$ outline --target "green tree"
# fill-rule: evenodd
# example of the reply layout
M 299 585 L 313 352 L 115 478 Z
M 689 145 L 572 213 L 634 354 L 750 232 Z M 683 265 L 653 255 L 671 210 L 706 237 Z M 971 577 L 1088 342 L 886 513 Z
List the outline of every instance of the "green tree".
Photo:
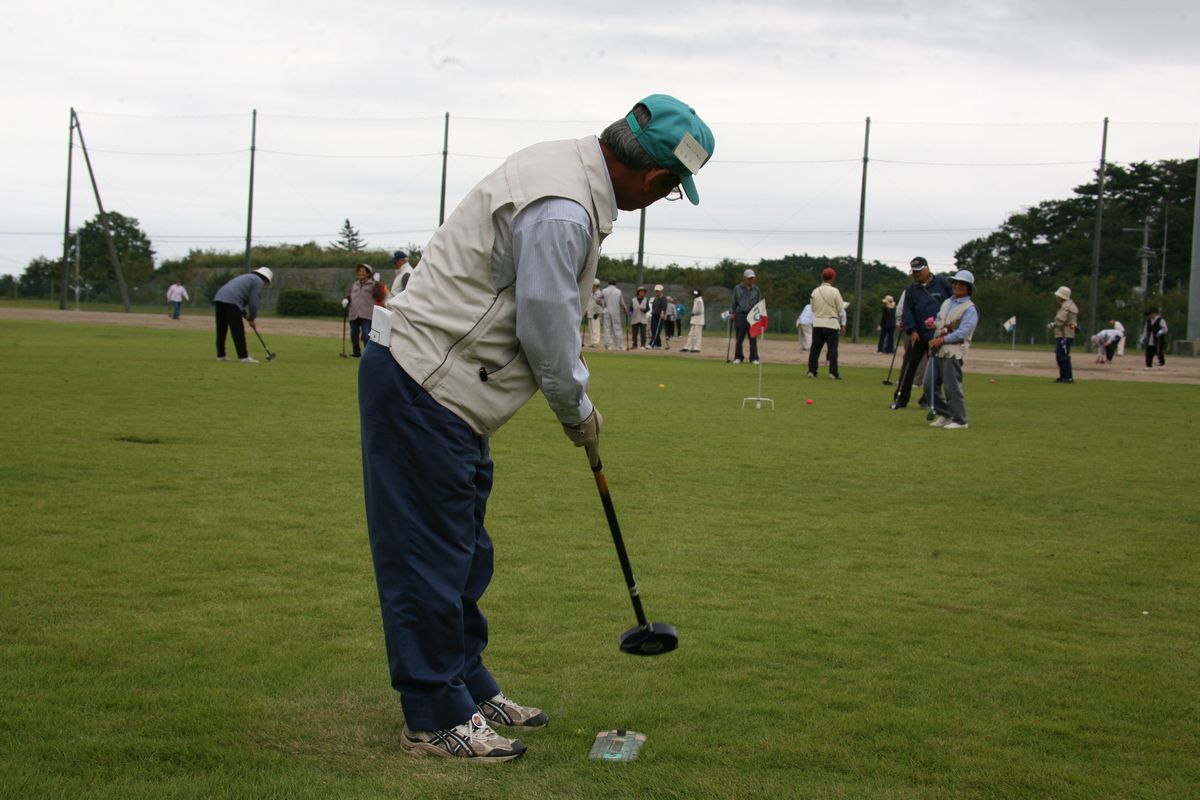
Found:
M 126 283 L 132 285 L 148 281 L 154 273 L 154 252 L 150 240 L 140 227 L 138 220 L 109 210 L 107 216 L 115 247 Z M 115 286 L 115 276 L 101 218 L 98 214 L 79 228 L 80 276 L 84 282 L 97 285 L 99 291 L 110 284 Z M 75 252 L 75 240 L 73 236 L 69 242 L 69 261 L 74 264 Z
M 55 282 L 61 279 L 61 262 L 42 257 L 36 257 L 29 262 L 18 281 L 19 293 L 25 297 L 50 295 L 54 290 Z
M 359 231 L 352 226 L 350 220 L 346 219 L 339 234 L 339 238 L 332 246 L 334 249 L 350 253 L 356 253 L 362 251 L 365 247 L 366 243 L 361 238 Z

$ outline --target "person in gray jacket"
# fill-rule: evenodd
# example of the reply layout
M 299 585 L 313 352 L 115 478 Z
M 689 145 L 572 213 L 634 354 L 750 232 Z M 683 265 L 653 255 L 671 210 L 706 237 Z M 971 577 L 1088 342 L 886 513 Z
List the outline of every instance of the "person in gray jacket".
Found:
M 361 347 L 369 340 L 374 309 L 377 302 L 381 302 L 384 296 L 383 285 L 373 278 L 371 267 L 366 264 L 359 264 L 356 268 L 357 279 L 350 287 L 342 302 L 348 316 L 354 358 L 361 358 Z
M 223 285 L 213 298 L 216 317 L 216 340 L 217 360 L 226 362 L 226 334 L 231 334 L 239 361 L 243 363 L 259 363 L 248 354 L 243 323 L 243 316 L 251 327 L 257 331 L 256 320 L 263 288 L 271 283 L 274 274 L 268 267 L 259 267 L 251 272 L 235 277 Z
M 545 711 L 510 700 L 483 662 L 490 631 L 480 605 L 493 573 L 493 544 L 484 522 L 493 479 L 489 438 L 540 390 L 571 443 L 585 449 L 593 469 L 600 469 L 599 439 L 602 419 L 589 394 L 589 372 L 581 356 L 580 320 L 596 272 L 601 241 L 612 231 L 618 210 L 638 210 L 671 195 L 699 201 L 693 177 L 714 151 L 713 134 L 690 107 L 667 95 L 650 95 L 596 137 L 539 143 L 513 154 L 467 194 L 423 250 L 421 263 L 404 292 L 388 300 L 389 324 L 367 345 L 358 374 L 365 509 L 391 681 L 405 713 L 398 747 L 410 754 L 500 763 L 523 755 L 524 743 L 493 731 L 492 724 L 528 729 L 548 724 Z

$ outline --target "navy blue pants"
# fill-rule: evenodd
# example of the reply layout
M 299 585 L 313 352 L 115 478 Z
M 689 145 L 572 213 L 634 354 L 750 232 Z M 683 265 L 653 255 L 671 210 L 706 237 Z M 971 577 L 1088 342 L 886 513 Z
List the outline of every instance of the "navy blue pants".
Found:
M 371 319 L 363 318 L 352 318 L 349 323 L 352 346 L 352 351 L 355 356 L 359 356 L 361 353 L 360 345 L 365 345 L 369 340 L 371 329 Z
M 499 693 L 498 685 L 481 661 L 488 637 L 487 621 L 477 605 L 493 574 L 493 547 L 483 522 L 494 473 L 486 437 L 477 437 L 461 419 L 438 404 L 397 364 L 387 348 L 369 342 L 358 373 L 366 518 L 377 584 L 392 687 L 399 691 L 407 725 L 411 730 L 441 730 L 464 723 L 475 711 L 476 704 Z
M 1056 360 L 1059 370 L 1059 379 L 1063 381 L 1073 381 L 1073 373 L 1070 353 L 1073 339 L 1071 338 L 1060 337 L 1056 339 Z

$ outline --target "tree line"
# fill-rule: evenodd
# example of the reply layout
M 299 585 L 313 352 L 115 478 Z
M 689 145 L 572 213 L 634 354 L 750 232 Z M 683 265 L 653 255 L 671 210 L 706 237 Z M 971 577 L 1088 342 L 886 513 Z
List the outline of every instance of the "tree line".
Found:
M 1109 165 L 1106 177 L 1100 256 L 1099 324 L 1112 317 L 1136 325 L 1145 306 L 1161 306 L 1169 319 L 1182 321 L 1186 306 L 1197 159 Z M 1009 215 L 994 232 L 966 242 L 955 251 L 956 267 L 974 272 L 982 315 L 980 338 L 1000 338 L 999 323 L 1016 314 L 1020 338 L 1042 333 L 1036 329 L 1055 313 L 1051 294 L 1058 285 L 1069 285 L 1080 299 L 1090 291 L 1092 243 L 1099 185 L 1098 174 L 1067 198 L 1047 200 Z M 678 265 L 639 268 L 633 260 L 601 256 L 597 274 L 602 280 L 682 285 L 689 289 L 736 285 L 746 268 L 753 268 L 770 308 L 801 309 L 827 266 L 837 270 L 843 296 L 852 302 L 856 260 L 851 256 L 812 255 L 805 253 L 748 263 L 726 258 L 709 267 Z M 244 270 L 245 253 L 194 248 L 181 258 L 163 260 L 156 268 L 153 245 L 136 218 L 109 211 L 109 225 L 129 285 L 164 285 L 177 278 L 187 283 L 196 276 Z M 383 272 L 391 266 L 391 250 L 369 246 L 347 218 L 336 241 L 326 246 L 316 242 L 254 246 L 251 251 L 252 264 L 276 269 L 345 268 L 364 262 Z M 99 215 L 85 223 L 68 245 L 68 259 L 73 266 L 78 248 L 79 273 L 91 299 L 116 297 L 116 285 Z M 898 298 L 909 281 L 908 271 L 872 260 L 862 265 L 862 330 L 866 336 L 875 329 L 880 302 L 886 294 Z M 33 258 L 15 284 L 11 276 L 0 285 L 2 294 L 51 295 L 62 275 L 58 259 Z M 420 263 L 420 246 L 405 245 L 412 264 Z M 1141 291 L 1143 254 L 1150 269 L 1145 293 Z

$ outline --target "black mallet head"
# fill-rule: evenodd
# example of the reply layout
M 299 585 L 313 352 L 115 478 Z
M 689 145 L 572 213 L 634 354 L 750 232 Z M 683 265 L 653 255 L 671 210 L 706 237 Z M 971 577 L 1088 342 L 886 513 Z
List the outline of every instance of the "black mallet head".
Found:
M 678 635 L 674 626 L 666 623 L 649 623 L 646 627 L 639 626 L 629 629 L 619 637 L 619 646 L 622 651 L 631 655 L 654 656 L 670 652 L 676 649 L 678 645 Z

